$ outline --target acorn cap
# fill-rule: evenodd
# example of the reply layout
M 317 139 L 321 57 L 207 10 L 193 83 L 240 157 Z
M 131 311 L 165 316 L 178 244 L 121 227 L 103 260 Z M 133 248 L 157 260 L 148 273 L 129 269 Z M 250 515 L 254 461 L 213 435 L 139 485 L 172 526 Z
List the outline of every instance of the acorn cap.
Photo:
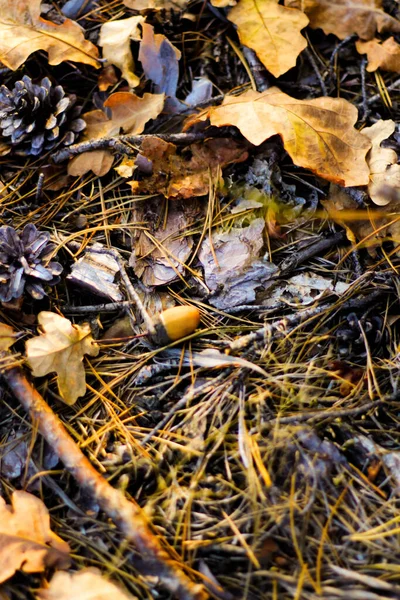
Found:
M 193 333 L 200 323 L 200 312 L 195 306 L 178 306 L 167 309 L 159 314 L 154 323 L 156 333 L 153 337 L 153 341 L 160 345 L 165 345 L 169 343 L 185 337 Z

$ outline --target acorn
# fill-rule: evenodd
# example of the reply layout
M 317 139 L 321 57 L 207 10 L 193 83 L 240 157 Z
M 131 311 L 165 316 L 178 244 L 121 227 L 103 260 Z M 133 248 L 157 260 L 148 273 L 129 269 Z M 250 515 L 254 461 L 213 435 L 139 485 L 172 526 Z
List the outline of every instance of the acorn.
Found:
M 194 332 L 199 325 L 200 321 L 200 312 L 197 307 L 185 305 L 183 306 L 178 306 L 167 309 L 161 312 L 158 316 L 153 319 L 155 333 L 152 337 L 153 341 L 159 345 L 165 345 L 178 340 L 187 336 Z

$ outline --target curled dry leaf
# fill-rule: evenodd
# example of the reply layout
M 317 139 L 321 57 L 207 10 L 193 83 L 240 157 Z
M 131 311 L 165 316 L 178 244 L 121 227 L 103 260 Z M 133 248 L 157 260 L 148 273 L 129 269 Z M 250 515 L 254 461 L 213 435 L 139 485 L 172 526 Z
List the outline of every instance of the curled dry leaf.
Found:
M 375 248 L 380 245 L 386 240 L 390 240 L 396 243 L 400 243 L 400 210 L 398 202 L 393 202 L 385 206 L 378 206 L 368 210 L 360 210 L 356 201 L 348 195 L 344 189 L 335 185 L 331 185 L 327 199 L 322 201 L 322 204 L 327 211 L 330 218 L 345 229 L 348 238 L 351 242 L 362 241 L 362 246 L 367 248 L 370 255 L 374 257 L 377 254 Z
M 0 497 L 0 583 L 6 581 L 19 569 L 27 573 L 42 572 L 46 567 L 68 568 L 70 563 L 69 554 L 70 549 L 68 544 L 50 530 L 50 518 L 48 510 L 40 499 L 24 491 L 16 491 L 12 494 L 11 505 L 7 505 L 4 499 Z
M 145 10 L 170 10 L 170 9 L 178 11 L 184 10 L 189 0 L 123 0 L 124 5 L 131 9 L 140 11 Z
M 58 389 L 61 397 L 65 403 L 70 405 L 74 404 L 78 397 L 86 393 L 85 372 L 82 362 L 84 355 L 97 356 L 99 352 L 99 347 L 93 340 L 89 324 L 77 325 L 73 324 L 67 319 L 51 312 L 44 311 L 38 314 L 38 321 L 42 331 L 40 335 L 31 339 L 26 342 L 26 350 L 28 362 L 35 377 L 41 377 L 47 374 L 55 372 L 57 376 Z
M 320 28 L 327 34 L 331 33 L 342 39 L 356 33 L 362 40 L 371 40 L 375 35 L 376 31 L 380 32 L 400 32 L 400 22 L 382 9 L 383 1 L 381 0 L 285 0 L 285 6 L 303 10 L 308 17 L 312 28 Z
M 143 180 L 129 182 L 134 193 L 160 193 L 169 198 L 179 198 L 184 199 L 207 194 L 210 186 L 210 181 L 216 178 L 218 174 L 218 169 L 232 163 L 242 162 L 248 158 L 248 152 L 244 146 L 228 138 L 209 139 L 200 144 L 194 144 L 189 147 L 191 155 L 190 160 L 186 160 L 184 155 L 177 154 L 177 149 L 175 145 L 164 141 L 159 138 L 152 136 L 144 140 L 141 147 L 141 151 L 135 163 L 142 172 L 151 173 L 150 177 L 143 178 Z
M 115 584 L 103 577 L 98 569 L 92 568 L 88 568 L 74 573 L 58 572 L 52 578 L 48 588 L 38 590 L 37 596 L 39 600 L 134 600 L 135 598 Z
M 380 120 L 373 125 L 362 130 L 362 134 L 366 136 L 370 141 L 372 145 L 367 157 L 367 162 L 370 169 L 370 180 L 368 186 L 368 191 L 371 198 L 374 203 L 380 206 L 384 206 L 389 204 L 390 200 L 383 191 L 385 186 L 389 186 L 395 188 L 400 188 L 400 165 L 397 163 L 398 157 L 395 151 L 390 148 L 381 148 L 382 141 L 389 138 L 395 131 L 395 123 L 391 120 Z
M 356 44 L 357 51 L 361 54 L 367 54 L 368 62 L 367 71 L 372 72 L 380 68 L 384 70 L 400 73 L 400 46 L 392 36 L 383 42 L 375 38 L 375 39 L 365 42 L 358 40 Z
M 4 323 L 0 323 L 0 352 L 6 351 L 15 343 L 16 339 L 16 335 L 14 329 L 10 326 Z
M 262 63 L 274 76 L 278 77 L 294 67 L 298 56 L 307 45 L 307 40 L 301 35 L 300 31 L 308 25 L 308 17 L 299 10 L 285 7 L 278 4 L 278 0 L 239 0 L 238 4 L 231 10 L 228 17 L 237 27 L 240 40 L 243 44 L 254 50 Z
M 147 93 L 141 98 L 130 92 L 116 92 L 107 99 L 105 106 L 111 109 L 112 116 L 110 120 L 102 110 L 90 111 L 83 116 L 87 124 L 82 141 L 91 141 L 105 137 L 112 137 L 118 135 L 121 131 L 126 134 L 138 134 L 142 132 L 147 122 L 151 119 L 155 119 L 161 113 L 164 103 L 164 94 L 153 94 Z M 92 170 L 97 176 L 103 176 L 109 171 L 113 163 L 113 154 L 106 150 L 95 150 L 97 151 L 86 152 L 73 158 L 68 165 L 68 174 L 79 177 Z
M 134 72 L 134 62 L 130 46 L 131 40 L 139 41 L 141 38 L 141 32 L 139 27 L 144 21 L 144 17 L 140 16 L 136 16 L 125 19 L 110 21 L 101 25 L 99 43 L 103 51 L 103 56 L 107 61 L 120 69 L 123 77 L 132 88 L 136 87 L 140 81 L 139 77 Z
M 188 120 L 186 128 L 197 122 L 210 119 L 212 125 L 219 127 L 233 125 L 239 129 L 244 137 L 254 145 L 259 145 L 272 136 L 277 134 L 282 138 L 285 149 L 296 165 L 309 169 L 318 175 L 332 182 L 345 186 L 367 185 L 369 178 L 369 171 L 365 156 L 370 147 L 368 140 L 353 127 L 359 116 L 356 107 L 343 99 L 323 97 L 306 100 L 295 99 L 273 87 L 261 93 L 250 90 L 238 96 L 226 96 L 221 106 L 208 108 Z
M 100 67 L 97 48 L 90 41 L 85 40 L 82 28 L 74 21 L 67 19 L 60 25 L 47 20 L 40 17 L 41 5 L 41 0 L 0 0 L 0 61 L 5 66 L 14 70 L 24 63 L 30 54 L 36 51 L 43 50 L 48 53 L 48 60 L 51 65 L 56 65 L 64 61 L 73 61 L 88 64 L 98 68 Z
M 154 286 L 165 285 L 176 279 L 184 270 L 184 266 L 191 253 L 193 242 L 192 236 L 184 235 L 200 213 L 196 200 L 170 203 L 167 213 L 166 222 L 162 223 L 162 204 L 166 202 L 154 199 L 146 202 L 141 202 L 136 205 L 132 221 L 149 223 L 149 230 L 137 232 L 137 236 L 132 242 L 132 252 L 129 263 L 133 267 L 136 274 L 146 286 Z
M 170 43 L 168 39 L 162 34 L 154 34 L 154 28 L 145 22 L 142 26 L 142 40 L 140 44 L 139 54 L 138 58 L 142 65 L 145 76 L 153 82 L 156 93 L 163 93 L 173 98 L 175 97 L 178 82 L 179 72 L 179 62 L 181 55 L 180 51 Z

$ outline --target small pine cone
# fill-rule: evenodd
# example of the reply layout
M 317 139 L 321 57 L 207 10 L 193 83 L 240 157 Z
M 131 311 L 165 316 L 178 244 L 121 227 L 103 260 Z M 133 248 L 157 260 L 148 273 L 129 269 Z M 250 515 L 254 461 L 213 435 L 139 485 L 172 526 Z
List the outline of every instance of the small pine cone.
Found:
M 373 345 L 375 351 L 382 341 L 384 322 L 383 318 L 379 315 L 372 315 L 364 316 L 359 319 L 355 313 L 349 313 L 346 318 L 346 323 L 337 329 L 336 336 L 339 348 L 339 354 L 343 357 L 355 357 L 362 358 L 366 356 L 365 337 L 368 345 Z
M 21 297 L 25 289 L 34 299 L 41 300 L 46 294 L 41 282 L 54 286 L 58 281 L 63 268 L 59 263 L 50 261 L 49 258 L 54 249 L 55 245 L 49 242 L 50 234 L 46 232 L 39 232 L 33 224 L 27 224 L 20 236 L 11 226 L 0 227 L 0 301 L 7 302 Z
M 0 86 L 0 130 L 2 146 L 0 150 L 0 154 L 4 155 L 11 152 L 15 154 L 25 156 L 32 155 L 36 156 L 53 148 L 56 144 L 71 145 L 86 126 L 85 120 L 79 118 L 81 107 L 75 106 L 76 96 L 72 95 L 67 95 L 61 86 L 53 86 L 51 82 L 47 77 L 42 79 L 40 84 L 33 84 L 29 76 L 23 76 L 11 90 L 4 85 Z

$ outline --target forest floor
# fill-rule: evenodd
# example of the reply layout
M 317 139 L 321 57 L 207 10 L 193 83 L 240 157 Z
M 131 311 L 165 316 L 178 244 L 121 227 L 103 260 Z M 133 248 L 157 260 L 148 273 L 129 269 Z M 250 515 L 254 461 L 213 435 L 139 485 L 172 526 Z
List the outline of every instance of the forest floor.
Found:
M 257 144 L 226 117 L 211 112 L 230 94 L 265 93 L 274 86 L 295 100 L 342 99 L 358 111 L 357 133 L 378 123 L 395 121 L 382 146 L 400 156 L 399 109 L 399 69 L 370 71 L 364 54 L 357 52 L 358 35 L 338 37 L 309 26 L 305 29 L 306 49 L 300 53 L 295 66 L 275 78 L 239 39 L 226 2 L 168 2 L 168 10 L 134 10 L 135 0 L 77 2 L 72 18 L 84 28 L 87 39 L 97 46 L 103 24 L 140 15 L 161 37 L 151 50 L 128 43 L 139 79 L 133 93 L 157 103 L 156 93 L 170 95 L 169 108 L 145 119 L 149 146 L 137 127 L 121 146 L 100 145 L 97 156 L 92 150 L 96 135 L 84 137 L 89 146 L 67 174 L 68 154 L 56 146 L 40 156 L 2 155 L 1 166 L 0 224 L 21 232 L 28 223 L 49 234 L 64 272 L 41 300 L 26 293 L 0 304 L 0 320 L 20 334 L 5 368 L 18 367 L 51 408 L 100 475 L 134 502 L 171 558 L 210 597 L 223 600 L 378 600 L 400 598 L 399 491 L 400 487 L 399 292 L 399 189 L 389 184 L 379 191 L 388 201 L 375 201 L 369 185 L 358 185 L 354 172 L 349 185 L 313 166 L 312 148 L 305 147 L 303 163 L 280 130 Z M 150 557 L 143 556 L 74 476 L 40 434 L 39 421 L 28 416 L 5 379 L 0 385 L 0 459 L 1 493 L 8 504 L 15 489 L 39 496 L 49 510 L 52 530 L 70 546 L 70 572 L 94 566 L 124 589 L 129 598 L 174 598 Z M 38 315 L 46 310 L 79 325 L 88 322 L 100 352 L 84 358 L 86 393 L 67 403 L 53 370 L 36 378 L 25 342 L 38 336 Z M 133 95 L 118 67 L 97 68 L 69 60 L 50 66 L 46 51 L 30 55 L 17 69 L 1 69 L 2 83 L 10 89 L 25 75 L 37 82 L 46 77 L 77 98 L 84 111 L 126 110 L 128 97 L 107 98 L 119 92 Z M 29 574 L 22 569 L 0 584 L 0 599 L 35 600 L 52 579 L 52 567 Z M 185 306 L 183 339 L 157 341 L 143 334 L 163 309 L 178 305 Z M 62 24 L 64 2 L 42 4 L 42 17 Z M 162 64 L 167 84 L 150 73 L 161 47 L 168 50 Z M 195 78 L 208 88 L 191 102 L 188 98 Z M 184 330 L 191 308 L 200 312 L 200 325 Z M 122 125 L 96 137 L 112 139 L 128 130 Z M 398 3 L 384 2 L 386 14 L 398 18 Z M 129 282 L 142 301 L 146 316 L 130 294 Z M 243 104 L 241 120 L 255 118 L 247 104 Z M 207 130 L 199 114 L 216 120 Z M 67 386 L 74 387 L 74 374 L 67 369 Z M 0 529 L 0 557 L 7 548 Z M 352 155 L 342 157 L 350 173 Z M 253 129 L 267 128 L 268 116 Z M 185 97 L 186 109 L 175 108 Z

